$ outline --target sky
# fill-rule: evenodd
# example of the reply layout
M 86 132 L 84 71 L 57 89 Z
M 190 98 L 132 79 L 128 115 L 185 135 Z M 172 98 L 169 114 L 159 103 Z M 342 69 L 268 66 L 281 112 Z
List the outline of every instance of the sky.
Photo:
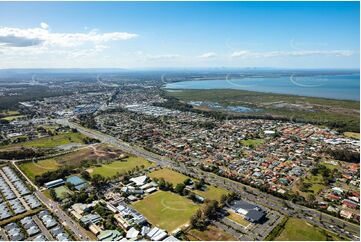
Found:
M 360 9 L 359 2 L 0 2 L 0 68 L 217 68 L 224 67 L 241 68 L 246 67 L 303 68 L 360 68 Z

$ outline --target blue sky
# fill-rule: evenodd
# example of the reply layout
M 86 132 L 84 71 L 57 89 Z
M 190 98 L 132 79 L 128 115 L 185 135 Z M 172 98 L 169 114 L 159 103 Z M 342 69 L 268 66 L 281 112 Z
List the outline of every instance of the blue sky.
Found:
M 0 2 L 0 68 L 97 67 L 140 68 L 175 67 L 181 68 L 198 67 L 274 67 L 297 68 L 359 68 L 359 34 L 359 2 L 189 2 L 64 2 L 60 3 L 50 2 Z

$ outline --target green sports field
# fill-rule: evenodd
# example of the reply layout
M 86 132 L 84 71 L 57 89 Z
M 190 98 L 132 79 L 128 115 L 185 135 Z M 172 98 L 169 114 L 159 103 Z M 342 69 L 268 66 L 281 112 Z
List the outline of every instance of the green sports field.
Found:
M 314 226 L 302 220 L 295 218 L 290 218 L 286 223 L 284 228 L 281 232 L 276 238 L 275 240 L 284 241 L 316 241 L 337 240 L 341 240 L 336 235 L 332 234 L 331 233 L 320 228 Z
M 80 133 L 66 133 L 53 136 L 38 139 L 30 141 L 25 142 L 20 145 L 22 145 L 26 147 L 45 148 L 52 148 L 57 146 L 64 145 L 70 143 L 83 143 L 83 139 L 85 136 Z
M 34 180 L 37 175 L 41 175 L 48 171 L 52 171 L 57 170 L 60 166 L 60 164 L 54 159 L 48 159 L 44 160 L 40 160 L 36 162 L 29 162 L 20 164 L 19 167 L 31 180 Z
M 132 204 L 135 209 L 146 217 L 149 222 L 154 226 L 160 227 L 170 233 L 180 227 L 189 223 L 189 221 L 192 216 L 196 212 L 200 205 L 194 203 L 190 200 L 186 198 L 171 192 L 158 191 L 158 192 L 152 194 L 143 199 Z
M 2 146 L 0 148 L 2 150 L 11 150 L 18 149 L 22 147 L 35 148 L 53 148 L 58 146 L 67 144 L 72 143 L 84 143 L 83 139 L 86 137 L 80 133 L 74 133 L 68 132 L 70 133 L 65 133 L 57 135 L 46 137 L 24 142 L 13 144 Z
M 59 199 L 63 199 L 65 198 L 67 194 L 71 194 L 72 192 L 65 186 L 61 186 L 54 188 L 54 190 L 56 194 L 56 195 Z
M 149 177 L 154 178 L 164 178 L 164 180 L 171 183 L 175 186 L 179 183 L 183 183 L 186 179 L 191 178 L 187 176 L 172 170 L 166 168 L 164 169 L 160 169 L 149 174 Z M 220 201 L 221 196 L 224 194 L 228 194 L 229 192 L 223 189 L 222 189 L 212 186 L 207 185 L 207 186 L 205 191 L 197 190 L 193 190 L 193 192 L 207 199 Z M 191 180 L 196 181 L 196 178 Z
M 247 147 L 253 146 L 255 148 L 263 144 L 264 142 L 264 140 L 262 139 L 250 139 L 246 140 L 242 140 L 241 143 L 245 146 L 249 146 Z
M 19 118 L 25 117 L 25 115 L 17 115 L 13 116 L 7 116 L 0 119 L 4 120 L 9 121 L 9 122 L 15 120 Z
M 193 192 L 204 198 L 211 200 L 215 200 L 220 201 L 222 195 L 225 195 L 229 193 L 227 190 L 222 189 L 212 186 L 207 185 L 205 191 L 197 190 L 193 190 Z
M 148 177 L 155 178 L 161 179 L 159 178 L 164 178 L 164 180 L 171 183 L 175 186 L 176 184 L 183 183 L 186 179 L 190 178 L 187 176 L 182 174 L 166 168 L 162 169 L 161 169 L 151 172 Z
M 153 166 L 154 164 L 140 157 L 131 156 L 121 161 L 115 161 L 108 164 L 101 165 L 100 167 L 93 167 L 88 169 L 88 172 L 92 175 L 98 174 L 104 177 L 112 177 L 116 175 L 118 173 L 124 173 L 129 171 L 137 167 L 137 165 L 140 169 L 142 165 L 146 168 Z

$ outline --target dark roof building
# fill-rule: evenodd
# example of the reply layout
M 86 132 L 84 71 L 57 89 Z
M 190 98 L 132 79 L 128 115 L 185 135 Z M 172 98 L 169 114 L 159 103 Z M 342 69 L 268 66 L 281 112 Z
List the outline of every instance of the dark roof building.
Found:
M 263 220 L 265 216 L 265 212 L 259 206 L 240 200 L 236 200 L 238 201 L 233 201 L 230 207 L 236 212 L 244 216 L 245 219 L 251 222 L 255 223 L 259 222 Z

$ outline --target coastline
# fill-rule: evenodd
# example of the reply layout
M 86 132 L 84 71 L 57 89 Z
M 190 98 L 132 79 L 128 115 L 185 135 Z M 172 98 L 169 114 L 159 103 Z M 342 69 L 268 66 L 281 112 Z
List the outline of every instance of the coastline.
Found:
M 269 93 L 230 89 L 170 89 L 162 89 L 166 96 L 174 98 L 184 104 L 190 104 L 190 102 L 205 102 L 216 103 L 225 106 L 238 106 L 262 110 L 257 112 L 232 112 L 228 110 L 212 109 L 205 105 L 197 106 L 193 106 L 193 109 L 202 111 L 211 112 L 231 113 L 234 115 L 242 117 L 251 116 L 261 116 L 265 117 L 270 116 L 298 122 L 303 122 L 324 125 L 334 128 L 342 132 L 350 131 L 355 132 L 360 132 L 360 105 L 359 101 L 349 100 L 343 100 L 282 94 Z

